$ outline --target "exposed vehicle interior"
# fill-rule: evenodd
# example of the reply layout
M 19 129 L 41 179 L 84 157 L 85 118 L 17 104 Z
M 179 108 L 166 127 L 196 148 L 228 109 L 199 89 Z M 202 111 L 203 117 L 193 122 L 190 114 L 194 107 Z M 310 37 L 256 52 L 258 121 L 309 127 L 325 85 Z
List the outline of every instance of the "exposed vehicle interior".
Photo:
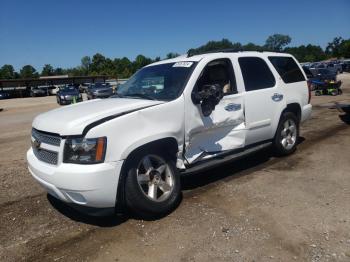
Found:
M 213 85 L 217 84 L 221 87 L 224 95 L 233 94 L 237 93 L 236 83 L 233 71 L 231 62 L 227 59 L 219 59 L 211 62 L 206 66 L 201 75 L 196 85 L 197 90 L 200 91 L 203 86 L 209 85 Z

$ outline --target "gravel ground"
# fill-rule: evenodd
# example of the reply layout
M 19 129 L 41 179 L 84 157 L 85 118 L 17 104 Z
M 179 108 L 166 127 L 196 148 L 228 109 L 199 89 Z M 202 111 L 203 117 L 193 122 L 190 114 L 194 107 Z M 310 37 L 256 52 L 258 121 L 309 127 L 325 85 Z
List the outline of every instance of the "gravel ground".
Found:
M 235 162 L 195 175 L 182 178 L 183 200 L 175 211 L 163 219 L 152 221 L 143 221 L 131 218 L 126 214 L 122 216 L 95 218 L 81 214 L 49 196 L 30 176 L 26 167 L 25 154 L 30 145 L 30 134 L 31 122 L 37 114 L 57 107 L 54 97 L 13 99 L 0 102 L 0 108 L 5 108 L 0 114 L 0 261 L 277 261 L 350 261 L 350 126 L 342 122 L 337 111 L 328 107 L 336 101 L 350 101 L 350 74 L 343 74 L 338 77 L 343 80 L 344 94 L 336 97 L 312 97 L 314 108 L 312 119 L 304 124 L 301 131 L 301 142 L 296 153 L 286 158 L 274 158 L 268 149 L 250 156 L 243 161 Z

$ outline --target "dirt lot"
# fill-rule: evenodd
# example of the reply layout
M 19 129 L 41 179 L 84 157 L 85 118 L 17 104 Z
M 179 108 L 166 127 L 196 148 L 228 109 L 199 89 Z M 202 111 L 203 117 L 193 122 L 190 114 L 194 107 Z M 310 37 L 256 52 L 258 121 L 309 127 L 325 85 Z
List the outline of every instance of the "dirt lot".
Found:
M 4 110 L 0 115 L 0 261 L 210 261 L 350 261 L 350 126 L 340 121 L 338 111 L 328 108 L 333 101 L 350 101 L 350 74 L 343 74 L 338 77 L 344 81 L 344 95 L 336 97 L 313 97 L 314 112 L 312 118 L 302 127 L 300 144 L 296 153 L 288 158 L 274 158 L 268 150 L 257 153 L 242 161 L 236 162 L 196 175 L 182 178 L 184 194 L 181 204 L 173 213 L 162 219 L 154 221 L 141 221 L 125 216 L 102 218 L 94 218 L 83 215 L 48 196 L 44 191 L 31 177 L 26 167 L 25 154 L 30 145 L 30 131 L 32 119 L 39 113 L 57 107 L 54 97 L 15 99 L 0 102 Z

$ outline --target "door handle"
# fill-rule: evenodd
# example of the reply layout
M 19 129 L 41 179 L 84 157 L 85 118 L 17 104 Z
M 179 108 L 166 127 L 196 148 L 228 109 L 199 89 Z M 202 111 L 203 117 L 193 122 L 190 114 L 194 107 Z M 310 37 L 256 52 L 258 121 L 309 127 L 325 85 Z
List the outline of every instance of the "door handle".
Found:
M 227 111 L 237 111 L 241 109 L 241 104 L 230 103 L 228 104 L 223 108 Z
M 278 102 L 282 100 L 283 100 L 283 94 L 275 93 L 273 93 L 275 94 L 271 97 L 273 101 Z

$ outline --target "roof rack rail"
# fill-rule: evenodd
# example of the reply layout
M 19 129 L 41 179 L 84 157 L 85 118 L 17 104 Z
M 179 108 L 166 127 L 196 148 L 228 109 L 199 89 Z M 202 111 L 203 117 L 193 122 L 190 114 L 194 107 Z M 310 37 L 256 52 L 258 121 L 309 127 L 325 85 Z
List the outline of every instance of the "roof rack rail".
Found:
M 187 54 L 187 57 L 191 57 L 191 56 L 204 54 L 217 53 L 231 53 L 244 52 L 243 48 L 229 48 L 227 49 L 219 49 L 207 51 L 201 52 L 194 52 L 190 49 Z M 262 51 L 254 50 L 257 52 L 264 52 Z

